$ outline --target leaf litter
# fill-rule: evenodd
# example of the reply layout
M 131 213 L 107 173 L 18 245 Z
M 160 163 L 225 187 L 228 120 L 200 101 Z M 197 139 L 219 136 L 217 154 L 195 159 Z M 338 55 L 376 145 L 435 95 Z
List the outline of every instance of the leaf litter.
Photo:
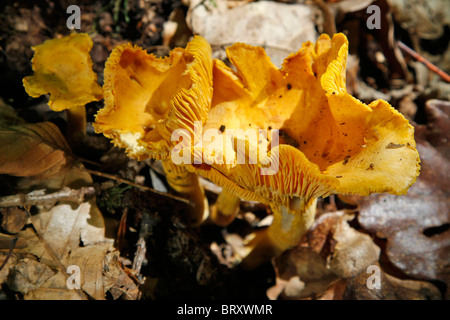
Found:
M 238 247 L 252 228 L 263 228 L 267 223 L 267 208 L 259 204 L 243 201 L 235 223 L 223 228 L 208 224 L 194 230 L 187 229 L 180 221 L 179 213 L 185 211 L 185 204 L 163 196 L 167 189 L 162 186 L 153 169 L 158 162 L 137 166 L 125 158 L 117 159 L 107 154 L 112 150 L 101 136 L 87 135 L 84 149 L 76 151 L 99 163 L 111 173 L 121 172 L 122 178 L 162 190 L 159 195 L 124 186 L 124 182 L 107 177 L 92 176 L 84 171 L 70 149 L 59 126 L 48 121 L 48 113 L 30 116 L 28 105 L 40 102 L 24 99 L 21 83 L 11 81 L 10 92 L 0 91 L 0 96 L 13 106 L 0 102 L 0 148 L 1 196 L 20 203 L 1 208 L 0 259 L 0 284 L 17 299 L 145 299 L 187 297 L 215 298 L 235 296 L 280 299 L 448 299 L 450 248 L 449 212 L 449 86 L 421 64 L 394 51 L 393 39 L 388 36 L 393 27 L 372 36 L 359 27 L 364 13 L 349 1 L 327 1 L 338 31 L 349 30 L 350 43 L 358 44 L 362 38 L 367 52 L 351 50 L 349 59 L 354 60 L 348 70 L 348 87 L 362 100 L 387 99 L 414 122 L 422 169 L 421 175 L 406 196 L 374 195 L 366 198 L 338 196 L 320 200 L 316 222 L 299 246 L 287 252 L 250 274 L 236 267 Z M 218 57 L 225 44 L 222 36 L 212 34 L 210 17 L 224 13 L 222 19 L 230 19 L 230 7 L 248 11 L 255 3 L 216 0 L 219 6 L 210 13 L 201 7 L 212 5 L 209 1 L 198 4 L 194 0 L 175 15 L 158 0 L 153 7 L 146 2 L 130 1 L 129 14 L 134 18 L 126 22 L 125 17 L 105 8 L 98 20 L 94 19 L 98 4 L 81 8 L 93 22 L 98 21 L 98 33 L 93 34 L 94 48 L 93 52 L 94 68 L 101 78 L 105 58 L 117 43 L 131 41 L 149 46 L 149 51 L 168 52 L 171 42 L 183 47 L 189 38 L 186 32 L 208 32 Z M 31 46 L 44 41 L 47 28 L 58 34 L 68 32 L 36 7 L 18 9 L 8 5 L 8 19 L 15 18 L 10 36 L 6 36 L 2 49 L 7 54 L 0 63 L 6 71 L 1 77 L 3 83 L 6 75 L 20 79 L 30 73 Z M 440 49 L 446 22 L 434 19 L 443 1 L 433 1 L 429 9 L 422 1 L 413 9 L 425 14 L 409 14 L 404 1 L 386 1 L 394 11 L 389 16 L 399 23 L 406 37 L 402 39 L 448 73 L 448 51 Z M 295 39 L 282 38 L 283 43 L 271 43 L 258 28 L 252 30 L 255 44 L 272 49 L 275 61 L 280 48 L 295 43 Z M 81 289 L 69 290 L 67 284 L 70 275 L 66 272 L 69 265 L 81 266 Z M 318 30 L 324 29 L 327 16 L 316 7 L 308 7 L 316 15 L 308 19 L 308 26 L 315 24 Z M 113 247 L 124 208 L 128 209 L 121 251 Z M 373 268 L 379 268 L 381 289 L 370 289 L 368 285 Z M 226 23 L 226 34 L 246 35 L 238 23 Z M 59 192 L 81 190 L 90 187 L 91 193 L 67 199 Z M 97 203 L 97 198 L 109 199 L 106 190 L 113 187 L 120 191 L 113 202 Z M 221 188 L 208 186 L 207 195 L 212 204 Z M 394 72 L 405 72 L 404 79 L 415 77 L 413 85 L 397 77 Z M 97 106 L 94 102 L 86 108 L 88 116 L 94 114 Z M 38 26 L 29 37 L 25 34 L 31 23 Z M 175 24 L 186 31 L 169 32 Z M 138 37 L 125 32 L 133 27 Z M 315 39 L 315 32 L 302 35 Z M 418 32 L 410 32 L 414 26 L 420 26 Z M 49 9 L 55 17 L 60 13 Z M 257 19 L 264 19 L 264 11 Z

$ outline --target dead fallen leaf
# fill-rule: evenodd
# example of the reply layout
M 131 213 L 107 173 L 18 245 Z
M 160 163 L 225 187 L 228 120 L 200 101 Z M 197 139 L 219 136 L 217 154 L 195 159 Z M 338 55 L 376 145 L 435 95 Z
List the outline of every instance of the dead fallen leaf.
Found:
M 426 102 L 425 110 L 428 119 L 428 123 L 426 127 L 425 136 L 427 141 L 434 146 L 437 150 L 443 154 L 445 158 L 450 159 L 450 102 L 446 101 L 438 100 L 433 99 Z
M 81 289 L 93 298 L 97 300 L 105 300 L 105 291 L 103 277 L 104 260 L 107 253 L 112 248 L 110 243 L 100 243 L 84 247 L 80 247 L 73 249 L 64 264 L 67 266 L 72 265 L 79 266 L 81 273 Z
M 49 122 L 43 122 L 34 124 L 28 123 L 15 126 L 4 126 L 0 128 L 0 174 L 5 174 L 24 177 L 33 177 L 42 179 L 60 173 L 71 166 L 74 160 L 71 156 L 70 148 L 64 138 L 57 126 Z
M 104 260 L 103 277 L 104 288 L 105 292 L 109 291 L 114 299 L 117 299 L 121 297 L 126 300 L 138 300 L 140 293 L 139 288 L 128 273 L 124 269 L 122 265 L 119 261 L 119 251 L 115 250 L 110 252 L 106 255 Z
M 6 282 L 11 290 L 21 292 L 22 294 L 26 294 L 30 291 L 38 288 L 46 281 L 56 273 L 49 267 L 45 264 L 40 262 L 34 257 L 29 255 L 24 258 L 19 260 L 16 264 L 12 265 L 9 276 L 7 277 Z
M 374 244 L 371 237 L 352 228 L 347 222 L 353 219 L 354 215 L 344 215 L 336 226 L 333 235 L 333 239 L 336 243 L 333 250 L 334 251 L 329 258 L 329 269 L 340 278 L 346 278 L 355 277 L 363 271 L 370 265 L 374 263 L 378 260 L 380 253 L 380 248 Z
M 252 2 L 229 9 L 224 1 L 214 1 L 218 4 L 211 6 L 211 2 L 195 0 L 190 2 L 190 8 L 187 15 L 186 20 L 193 33 L 201 35 L 210 43 L 217 58 L 226 58 L 224 48 L 236 42 L 242 42 L 252 45 L 263 46 L 274 64 L 280 66 L 287 54 L 298 51 L 303 42 L 316 40 L 317 34 L 313 20 L 313 10 L 311 6 L 300 4 L 286 4 L 269 1 Z
M 104 275 L 107 254 L 112 248 L 112 239 L 105 238 L 105 227 L 102 215 L 96 205 L 95 198 L 82 202 L 63 200 L 52 206 L 34 206 L 38 209 L 31 216 L 32 227 L 25 227 L 15 235 L 18 239 L 14 253 L 18 263 L 12 264 L 8 263 L 2 273 L 9 275 L 2 282 L 8 280 L 7 285 L 12 290 L 23 294 L 24 299 L 44 299 L 48 300 L 63 299 L 85 299 L 89 297 L 95 299 L 105 299 L 105 293 L 113 285 L 107 285 L 110 281 L 111 275 Z M 91 175 L 75 166 L 61 174 L 42 180 L 23 178 L 17 186 L 19 190 L 26 193 L 36 189 L 50 192 L 64 188 L 81 188 L 93 185 Z M 68 273 L 66 268 L 71 265 L 80 267 L 81 285 L 81 290 L 67 288 Z M 31 259 L 36 262 L 30 266 L 24 281 L 20 276 L 15 276 L 14 264 L 20 264 L 23 259 Z M 46 267 L 53 273 L 39 282 L 34 281 L 33 275 Z M 126 284 L 127 278 L 123 276 L 121 282 Z
M 66 270 L 62 271 L 58 270 L 55 274 L 44 282 L 41 286 L 30 291 L 25 294 L 24 297 L 25 300 L 84 300 L 88 297 L 82 292 L 78 290 L 72 289 L 67 288 L 67 275 L 63 273 Z
M 68 286 L 68 275 L 65 274 L 66 270 L 59 270 L 39 284 L 39 286 L 35 286 L 30 290 L 25 293 L 24 298 L 28 300 L 78 300 L 87 298 L 83 293 L 87 293 L 89 297 L 98 300 L 104 300 L 106 291 L 110 289 L 106 285 L 110 278 L 104 275 L 105 269 L 108 270 L 107 259 L 110 250 L 113 250 L 110 243 L 98 243 L 98 244 L 77 248 L 71 251 L 62 261 L 63 267 L 76 266 L 80 269 L 80 280 L 81 292 Z M 23 283 L 13 283 L 17 289 L 22 289 Z M 37 271 L 33 270 L 32 275 Z
M 85 246 L 94 243 L 104 241 L 104 228 L 93 226 L 87 222 L 91 217 L 91 202 L 85 202 L 75 207 L 70 203 L 63 203 L 55 206 L 48 211 L 44 210 L 37 215 L 33 217 L 33 224 L 39 231 L 46 242 L 59 259 L 63 258 L 67 251 L 75 249 L 79 247 L 81 241 Z
M 354 277 L 365 271 L 368 266 L 374 264 L 379 258 L 380 249 L 375 245 L 369 236 L 350 227 L 348 221 L 353 219 L 354 215 L 344 211 L 337 211 L 322 214 L 317 220 L 308 233 L 304 242 L 296 248 L 286 252 L 274 260 L 275 271 L 277 275 L 276 285 L 268 290 L 267 294 L 270 299 L 296 299 L 313 298 L 326 291 L 329 286 L 337 280 Z
M 1 223 L 1 227 L 6 231 L 13 234 L 19 232 L 25 225 L 27 223 L 28 217 L 27 213 L 23 210 L 17 207 L 8 207 L 6 208 L 1 208 L 0 210 L 2 217 Z
M 317 296 L 317 300 L 342 300 L 344 297 L 345 292 L 347 288 L 348 279 L 339 279 L 339 280 L 332 282 L 323 293 L 321 293 Z
M 441 37 L 444 33 L 445 25 L 448 25 L 450 21 L 448 1 L 444 0 L 424 1 L 415 1 L 413 6 L 408 0 L 388 0 L 393 10 L 393 14 L 397 22 L 406 30 L 410 29 L 414 30 L 413 33 L 424 39 L 435 39 Z
M 67 289 L 63 290 L 54 288 L 38 288 L 27 293 L 24 297 L 27 300 L 83 300 L 76 291 Z
M 276 285 L 267 290 L 267 296 L 271 299 L 307 299 L 330 300 L 416 300 L 443 299 L 440 290 L 430 282 L 396 278 L 386 273 L 380 266 L 378 262 L 380 250 L 367 235 L 360 232 L 350 226 L 348 222 L 353 216 L 341 211 L 323 214 L 319 217 L 302 244 L 296 248 L 285 253 L 274 261 L 276 276 Z M 374 274 L 371 268 L 377 269 L 379 288 L 367 284 L 373 280 L 368 278 Z
M 371 275 L 371 273 L 361 273 L 358 277 L 347 279 L 345 286 L 345 291 L 342 293 L 342 288 L 328 288 L 334 290 L 338 289 L 342 299 L 371 300 L 438 300 L 442 299 L 440 291 L 433 284 L 424 281 L 410 280 L 401 280 L 390 275 L 380 268 L 380 288 L 370 288 L 367 284 L 368 279 Z M 322 298 L 326 298 L 325 294 Z

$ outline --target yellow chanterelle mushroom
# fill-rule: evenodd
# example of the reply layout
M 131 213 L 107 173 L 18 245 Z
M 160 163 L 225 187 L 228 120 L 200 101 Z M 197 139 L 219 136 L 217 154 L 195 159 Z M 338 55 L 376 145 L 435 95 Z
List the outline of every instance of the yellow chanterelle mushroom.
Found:
M 93 43 L 89 35 L 85 33 L 75 33 L 65 37 L 48 40 L 43 43 L 32 48 L 35 52 L 32 61 L 32 67 L 34 74 L 23 79 L 23 83 L 26 91 L 30 96 L 35 98 L 48 93 L 51 95 L 48 103 L 51 109 L 55 111 L 61 111 L 66 110 L 68 117 L 68 125 L 69 139 L 78 134 L 84 134 L 86 125 L 86 116 L 85 105 L 90 102 L 94 101 L 98 101 L 102 99 L 102 89 L 97 80 L 97 75 L 92 68 L 93 64 L 90 55 Z
M 232 70 L 220 61 L 214 61 L 213 80 L 214 93 L 211 108 L 203 130 L 220 128 L 229 143 L 221 157 L 231 159 L 235 161 L 216 161 L 207 167 L 196 167 L 196 172 L 218 184 L 236 197 L 264 202 L 273 209 L 273 223 L 265 230 L 251 235 L 248 240 L 248 255 L 244 262 L 248 266 L 253 266 L 264 260 L 298 244 L 314 220 L 317 198 L 335 193 L 366 195 L 377 192 L 404 194 L 415 181 L 419 171 L 419 156 L 415 146 L 413 128 L 403 116 L 386 102 L 379 99 L 367 105 L 348 94 L 345 85 L 345 76 L 348 42 L 344 34 L 335 34 L 332 39 L 326 35 L 322 35 L 315 45 L 309 42 L 304 44 L 300 50 L 286 58 L 281 69 L 274 66 L 262 48 L 238 43 L 227 49 L 227 56 L 237 71 Z M 252 160 L 252 150 L 265 150 L 264 144 L 270 144 L 265 157 Z M 267 130 L 266 138 L 260 136 L 255 140 L 249 129 Z M 261 170 L 270 164 L 273 170 L 272 174 L 262 174 Z M 245 163 L 238 163 L 237 159 L 245 153 Z M 239 141 L 244 142 L 245 148 L 238 149 Z M 207 151 L 208 145 L 203 142 L 203 148 Z M 260 154 L 253 151 L 253 157 Z
M 194 136 L 194 122 L 198 120 L 201 125 L 205 122 L 211 101 L 212 93 L 212 68 L 211 49 L 208 43 L 202 37 L 195 37 L 185 49 L 179 48 L 172 50 L 169 57 L 158 58 L 139 47 L 128 44 L 122 45 L 114 49 L 106 63 L 104 74 L 104 91 L 105 107 L 98 112 L 94 125 L 96 131 L 112 139 L 115 145 L 124 148 L 129 156 L 141 160 L 149 158 L 162 160 L 168 182 L 175 191 L 189 198 L 195 204 L 188 221 L 193 225 L 197 225 L 207 218 L 209 210 L 202 186 L 199 184 L 197 175 L 186 170 L 184 165 L 173 164 L 170 160 L 171 150 L 178 142 L 172 139 L 173 130 L 181 129 Z
M 366 195 L 377 192 L 404 194 L 415 181 L 420 169 L 413 128 L 403 116 L 386 102 L 379 99 L 367 105 L 348 94 L 345 85 L 345 75 L 348 46 L 347 38 L 341 33 L 331 37 L 323 34 L 315 44 L 306 42 L 298 52 L 287 56 L 280 70 L 272 64 L 263 49 L 239 43 L 227 48 L 227 54 L 236 71 L 232 70 L 222 62 L 211 58 L 211 48 L 205 40 L 197 35 L 184 49 L 174 49 L 168 58 L 157 58 L 138 47 L 127 44 L 115 48 L 106 64 L 103 91 L 106 106 L 98 112 L 94 126 L 97 131 L 112 139 L 117 146 L 125 148 L 129 156 L 141 160 L 149 158 L 162 160 L 169 183 L 177 191 L 191 198 L 196 203 L 191 219 L 194 225 L 202 222 L 208 214 L 208 206 L 196 175 L 200 174 L 221 186 L 224 190 L 217 203 L 223 210 L 216 210 L 212 218 L 225 225 L 233 219 L 239 199 L 256 200 L 271 206 L 273 221 L 270 227 L 249 236 L 244 264 L 251 267 L 298 244 L 314 220 L 317 199 L 334 193 Z M 174 160 L 174 154 L 188 161 L 180 162 Z

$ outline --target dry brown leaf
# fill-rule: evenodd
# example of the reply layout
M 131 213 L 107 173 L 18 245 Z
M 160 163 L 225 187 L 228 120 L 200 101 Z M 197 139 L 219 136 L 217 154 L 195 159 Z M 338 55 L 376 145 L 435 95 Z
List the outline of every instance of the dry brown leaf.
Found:
M 21 292 L 22 294 L 26 294 L 31 291 L 40 287 L 45 282 L 56 273 L 50 267 L 45 264 L 40 262 L 35 258 L 28 254 L 28 256 L 20 260 L 15 264 L 11 266 L 12 270 L 10 270 L 10 273 L 6 280 L 6 282 L 11 290 Z
M 408 300 L 441 299 L 441 293 L 433 284 L 424 281 L 404 280 L 396 278 L 386 273 L 377 262 L 380 250 L 367 235 L 360 232 L 350 226 L 348 222 L 353 216 L 341 211 L 323 214 L 319 217 L 302 244 L 297 248 L 287 252 L 274 261 L 276 276 L 276 285 L 267 290 L 267 296 L 271 299 L 308 299 L 331 300 L 355 299 L 362 300 Z M 370 277 L 374 274 L 372 268 L 377 269 L 380 288 L 369 285 Z
M 69 251 L 79 247 L 81 241 L 84 245 L 104 241 L 104 228 L 91 225 L 87 222 L 91 217 L 91 208 L 92 206 L 90 202 L 85 202 L 75 207 L 70 203 L 65 203 L 57 205 L 47 211 L 43 210 L 37 215 L 33 217 L 34 226 L 38 229 L 43 238 L 55 254 L 60 259 Z
M 422 0 L 411 2 L 407 0 L 388 0 L 391 6 L 397 22 L 403 28 L 413 30 L 411 33 L 418 35 L 420 38 L 429 39 L 435 39 L 443 36 L 445 27 L 450 21 L 450 8 L 447 0 L 442 0 L 426 1 Z
M 362 203 L 359 221 L 364 228 L 382 238 L 387 238 L 387 254 L 391 262 L 398 268 L 408 275 L 423 279 L 441 280 L 449 286 L 450 282 L 449 264 L 450 258 L 450 233 L 448 229 L 450 206 L 449 197 L 436 187 L 429 183 L 422 177 L 410 190 L 407 196 L 403 197 L 387 195 L 378 195 L 370 197 Z M 421 168 L 426 169 L 425 154 L 433 155 L 439 157 L 429 146 L 419 145 L 418 149 L 424 162 Z M 447 176 L 450 168 L 448 165 L 433 168 L 447 168 Z M 439 174 L 445 174 L 444 170 Z
M 87 297 L 81 292 L 77 290 L 67 288 L 67 275 L 63 274 L 61 271 L 57 271 L 54 275 L 41 284 L 41 286 L 30 291 L 25 294 L 24 297 L 25 300 L 83 300 Z
M 44 259 L 39 259 L 27 250 L 18 250 L 14 256 L 0 273 L 0 283 L 6 283 L 11 290 L 22 293 L 25 300 L 76 300 L 90 298 L 104 301 L 106 292 L 110 291 L 115 300 L 122 296 L 126 299 L 137 300 L 139 293 L 139 288 L 123 269 L 118 260 L 119 252 L 114 250 L 110 242 L 103 242 L 83 247 L 79 247 L 72 250 L 62 259 L 58 267 Z M 68 274 L 64 274 L 69 266 L 79 266 L 81 291 L 68 287 Z
M 442 299 L 441 294 L 437 288 L 433 284 L 424 281 L 408 280 L 402 280 L 394 277 L 388 274 L 380 267 L 380 289 L 370 288 L 368 287 L 367 282 L 371 274 L 363 272 L 357 277 L 346 280 L 344 293 L 341 287 L 337 289 L 342 293 L 341 299 L 371 300 L 437 300 Z M 327 299 L 326 294 L 320 298 Z M 336 290 L 336 288 L 330 288 L 328 289 Z
M 300 246 L 285 253 L 274 261 L 275 269 L 277 276 L 276 285 L 268 290 L 267 294 L 270 299 L 274 299 L 278 297 L 282 299 L 297 299 L 312 298 L 324 293 L 331 284 L 340 279 L 354 277 L 365 271 L 367 267 L 378 261 L 380 249 L 372 241 L 370 237 L 351 228 L 348 223 L 354 216 L 344 211 L 336 211 L 321 215 L 307 234 L 306 239 Z
M 86 298 L 82 292 L 86 292 L 91 299 L 104 300 L 106 291 L 105 284 L 105 279 L 108 280 L 103 274 L 107 254 L 111 247 L 111 243 L 101 243 L 84 247 L 80 247 L 75 249 L 70 252 L 69 256 L 62 260 L 62 265 L 66 268 L 69 266 L 78 266 L 80 271 L 80 280 L 81 292 L 67 286 L 68 275 L 62 273 L 67 270 L 60 270 L 40 283 L 39 286 L 33 286 L 32 290 L 25 291 L 24 298 L 28 300 L 77 300 Z M 19 291 L 22 290 L 23 283 L 13 283 Z M 33 270 L 32 275 L 36 272 L 31 265 Z
M 104 263 L 104 267 L 103 278 L 104 288 L 105 292 L 109 291 L 114 299 L 117 299 L 121 297 L 126 300 L 134 300 L 138 299 L 140 293 L 139 288 L 129 275 L 125 271 L 123 267 L 119 262 L 119 252 L 117 251 L 107 252 L 109 253 L 105 256 Z
M 36 206 L 38 212 L 31 216 L 32 227 L 25 228 L 17 233 L 18 239 L 14 253 L 18 263 L 8 263 L 3 271 L 2 282 L 9 280 L 7 284 L 10 289 L 21 293 L 25 299 L 44 299 L 49 300 L 72 299 L 83 299 L 90 297 L 96 299 L 105 299 L 105 292 L 110 289 L 111 285 L 105 287 L 104 280 L 108 282 L 110 277 L 103 274 L 107 252 L 112 247 L 112 240 L 105 238 L 105 227 L 102 215 L 97 207 L 94 199 L 80 203 L 73 201 L 61 201 L 56 205 L 49 208 L 41 206 Z M 18 187 L 22 191 L 27 192 L 38 189 L 43 190 L 58 190 L 62 188 L 79 188 L 92 186 L 92 179 L 90 175 L 74 166 L 63 174 L 53 176 L 44 180 L 23 179 Z M 75 290 L 67 287 L 67 268 L 70 264 L 80 267 L 81 279 L 81 290 Z M 25 259 L 32 259 L 36 262 L 30 265 L 24 281 L 21 277 L 15 275 L 15 265 L 21 263 Z M 39 282 L 33 280 L 32 275 L 45 267 L 52 269 L 52 274 Z
M 226 57 L 224 48 L 236 42 L 243 42 L 251 45 L 264 46 L 267 53 L 275 65 L 280 66 L 287 54 L 297 51 L 303 42 L 316 40 L 317 34 L 313 20 L 313 11 L 311 7 L 303 4 L 286 4 L 269 1 L 261 1 L 249 3 L 229 9 L 223 1 L 217 1 L 217 6 L 211 6 L 212 2 L 196 0 L 190 2 L 190 7 L 186 19 L 189 26 L 194 33 L 203 36 L 212 46 L 214 53 L 214 57 L 221 59 Z
M 13 234 L 18 232 L 24 227 L 28 220 L 28 216 L 26 212 L 18 207 L 9 207 L 5 208 L 0 208 L 0 212 L 2 216 L 1 223 L 1 227 L 6 231 Z
M 450 102 L 448 101 L 437 100 L 433 99 L 426 102 L 425 110 L 429 122 L 427 125 L 425 133 L 426 140 L 431 144 L 448 159 L 450 159 Z
M 66 266 L 75 265 L 79 267 L 81 272 L 81 289 L 87 293 L 93 298 L 97 300 L 105 300 L 105 292 L 103 276 L 104 260 L 107 253 L 111 248 L 111 243 L 100 243 L 98 244 L 92 245 L 85 247 L 79 247 L 71 251 L 70 255 L 65 263 Z
M 0 271 L 0 284 L 4 283 L 7 279 L 10 273 L 10 269 L 15 265 L 17 264 L 18 259 L 14 255 L 10 255 L 8 258 L 8 254 L 9 252 L 7 250 L 3 251 L 4 250 L 0 250 L 0 266 L 3 265 L 3 267 Z M 3 236 L 3 235 L 0 234 L 0 244 L 1 244 Z M 9 247 L 10 243 L 8 243 L 6 247 L 7 248 Z M 8 259 L 6 262 L 4 260 Z
M 55 254 L 58 259 L 64 258 L 65 253 L 79 246 L 80 242 L 85 246 L 105 241 L 105 227 L 103 217 L 96 204 L 95 197 L 80 204 L 74 201 L 61 201 L 55 206 L 49 208 L 42 206 L 37 206 L 38 213 L 32 216 L 31 221 L 49 248 Z M 71 169 L 60 175 L 56 175 L 48 179 L 38 181 L 30 179 L 25 179 L 18 185 L 18 189 L 25 192 L 38 189 L 47 190 L 59 190 L 63 188 L 73 188 L 78 189 L 84 187 L 92 186 L 92 179 L 90 175 L 76 167 L 72 167 Z M 43 241 L 31 234 L 29 230 L 26 229 L 18 233 L 19 240 L 26 239 L 26 248 L 22 249 L 33 254 L 41 259 L 52 259 L 45 252 Z
M 38 288 L 27 293 L 24 297 L 27 300 L 84 300 L 80 296 L 76 291 L 67 289 L 63 290 L 54 288 Z
M 28 177 L 45 178 L 57 174 L 70 167 L 74 160 L 71 156 L 70 148 L 57 126 L 49 122 L 43 122 L 34 124 L 27 123 L 15 126 L 5 126 L 0 128 L 0 174 L 6 174 L 15 176 Z
M 333 254 L 329 258 L 329 267 L 339 278 L 348 278 L 356 276 L 367 269 L 365 268 L 379 260 L 380 248 L 374 244 L 371 238 L 366 234 L 360 232 L 351 227 L 347 222 L 353 219 L 354 215 L 344 215 L 335 227 L 333 239 L 336 243 L 333 250 Z

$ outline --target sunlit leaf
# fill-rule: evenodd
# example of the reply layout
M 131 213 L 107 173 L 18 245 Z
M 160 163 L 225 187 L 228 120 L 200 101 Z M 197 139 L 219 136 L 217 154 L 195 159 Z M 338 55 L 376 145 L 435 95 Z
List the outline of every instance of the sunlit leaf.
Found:
M 70 167 L 74 160 L 71 154 L 70 148 L 57 126 L 49 122 L 43 122 L 34 124 L 29 123 L 15 126 L 5 126 L 0 128 L 0 174 L 6 174 L 15 176 L 45 178 L 62 172 Z

